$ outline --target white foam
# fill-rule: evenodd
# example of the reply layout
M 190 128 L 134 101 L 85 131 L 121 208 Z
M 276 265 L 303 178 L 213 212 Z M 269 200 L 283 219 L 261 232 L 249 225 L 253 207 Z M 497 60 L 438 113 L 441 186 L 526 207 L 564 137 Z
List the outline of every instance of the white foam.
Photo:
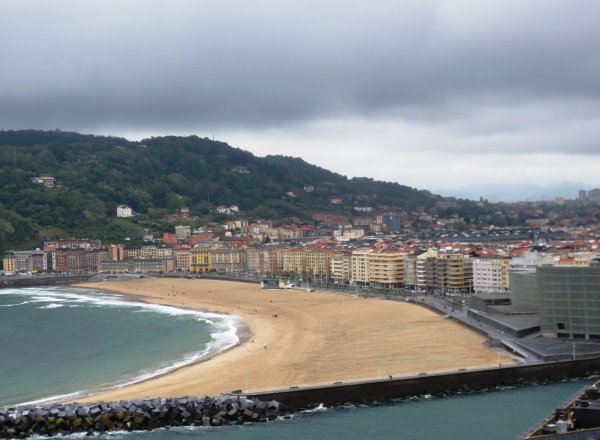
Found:
M 0 305 L 0 307 L 11 307 L 23 305 L 28 304 L 31 302 L 29 301 L 25 301 L 20 303 L 14 304 L 10 304 Z
M 328 408 L 322 404 L 324 403 L 319 403 L 319 405 L 317 407 L 302 411 L 305 413 L 316 413 L 329 411 L 329 408 Z
M 82 393 L 78 391 L 79 392 L 68 393 L 59 395 L 49 396 L 38 399 L 31 401 L 20 403 L 15 406 L 21 406 L 28 405 L 26 406 L 42 405 L 46 403 L 50 403 L 51 402 L 64 400 L 77 397 L 82 395 Z
M 63 307 L 65 306 L 63 304 L 51 303 L 47 305 L 42 307 L 37 307 L 40 309 L 51 309 Z
M 112 294 L 86 289 L 71 288 L 67 291 L 59 287 L 46 287 L 44 288 L 5 289 L 0 294 L 8 294 L 29 296 L 29 302 L 46 302 L 50 303 L 67 302 L 71 304 L 80 304 L 84 303 L 97 306 L 109 306 L 123 308 L 136 308 L 138 312 L 152 312 L 166 314 L 170 316 L 195 316 L 198 321 L 202 321 L 211 324 L 215 324 L 214 320 L 221 320 L 226 317 L 232 316 L 181 308 L 167 305 L 138 302 L 125 300 L 122 295 Z
M 51 296 L 34 296 L 30 301 L 31 303 L 44 302 L 63 302 L 67 301 L 67 299 Z

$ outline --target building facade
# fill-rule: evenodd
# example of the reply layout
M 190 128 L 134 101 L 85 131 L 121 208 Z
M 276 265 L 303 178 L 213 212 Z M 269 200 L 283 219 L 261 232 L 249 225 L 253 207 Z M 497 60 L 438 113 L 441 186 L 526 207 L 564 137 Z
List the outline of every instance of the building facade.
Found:
M 540 320 L 541 330 L 544 336 L 563 338 L 586 339 L 600 340 L 600 267 L 541 267 L 537 269 L 537 279 L 540 302 Z
M 211 268 L 211 251 L 209 247 L 203 246 L 194 246 L 190 251 L 191 265 L 190 270 L 195 273 L 208 272 Z
M 474 258 L 472 262 L 473 266 L 473 291 L 478 294 L 499 293 L 508 292 L 510 283 L 509 278 L 510 258 Z

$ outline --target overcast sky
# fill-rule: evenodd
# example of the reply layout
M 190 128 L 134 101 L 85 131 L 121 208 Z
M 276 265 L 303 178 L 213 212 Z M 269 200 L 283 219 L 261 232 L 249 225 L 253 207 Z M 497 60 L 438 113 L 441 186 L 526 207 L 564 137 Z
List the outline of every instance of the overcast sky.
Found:
M 600 185 L 600 2 L 596 0 L 566 0 L 328 1 L 252 1 L 21 0 L 0 2 L 0 129 L 62 129 L 90 133 L 120 135 L 132 139 L 169 134 L 195 134 L 219 139 L 259 155 L 276 154 L 292 155 L 348 176 L 366 176 L 430 189 L 482 183 L 524 182 L 551 183 L 570 181 Z

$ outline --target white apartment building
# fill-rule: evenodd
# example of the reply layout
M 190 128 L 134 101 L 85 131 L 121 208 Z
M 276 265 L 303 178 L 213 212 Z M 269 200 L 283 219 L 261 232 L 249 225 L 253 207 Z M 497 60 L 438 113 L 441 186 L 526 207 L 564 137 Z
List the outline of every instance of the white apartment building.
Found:
M 494 293 L 507 292 L 509 289 L 509 277 L 510 259 L 506 258 L 473 258 L 473 289 L 475 293 Z
M 330 261 L 331 269 L 330 268 L 331 274 L 330 276 L 333 282 L 338 283 L 344 284 L 348 283 L 351 279 L 351 252 L 335 252 L 332 256 Z

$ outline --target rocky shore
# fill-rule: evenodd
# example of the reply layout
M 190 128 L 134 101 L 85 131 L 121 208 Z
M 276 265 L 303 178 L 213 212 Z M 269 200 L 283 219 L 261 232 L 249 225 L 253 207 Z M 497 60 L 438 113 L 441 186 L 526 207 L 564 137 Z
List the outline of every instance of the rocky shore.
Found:
M 48 436 L 113 431 L 151 430 L 156 428 L 180 426 L 216 426 L 273 420 L 288 413 L 285 407 L 276 401 L 262 401 L 239 395 L 223 395 L 218 397 L 195 398 L 197 397 L 141 399 L 108 403 L 83 404 L 79 403 L 42 406 L 22 406 L 0 409 L 0 439 L 24 438 L 36 435 Z

